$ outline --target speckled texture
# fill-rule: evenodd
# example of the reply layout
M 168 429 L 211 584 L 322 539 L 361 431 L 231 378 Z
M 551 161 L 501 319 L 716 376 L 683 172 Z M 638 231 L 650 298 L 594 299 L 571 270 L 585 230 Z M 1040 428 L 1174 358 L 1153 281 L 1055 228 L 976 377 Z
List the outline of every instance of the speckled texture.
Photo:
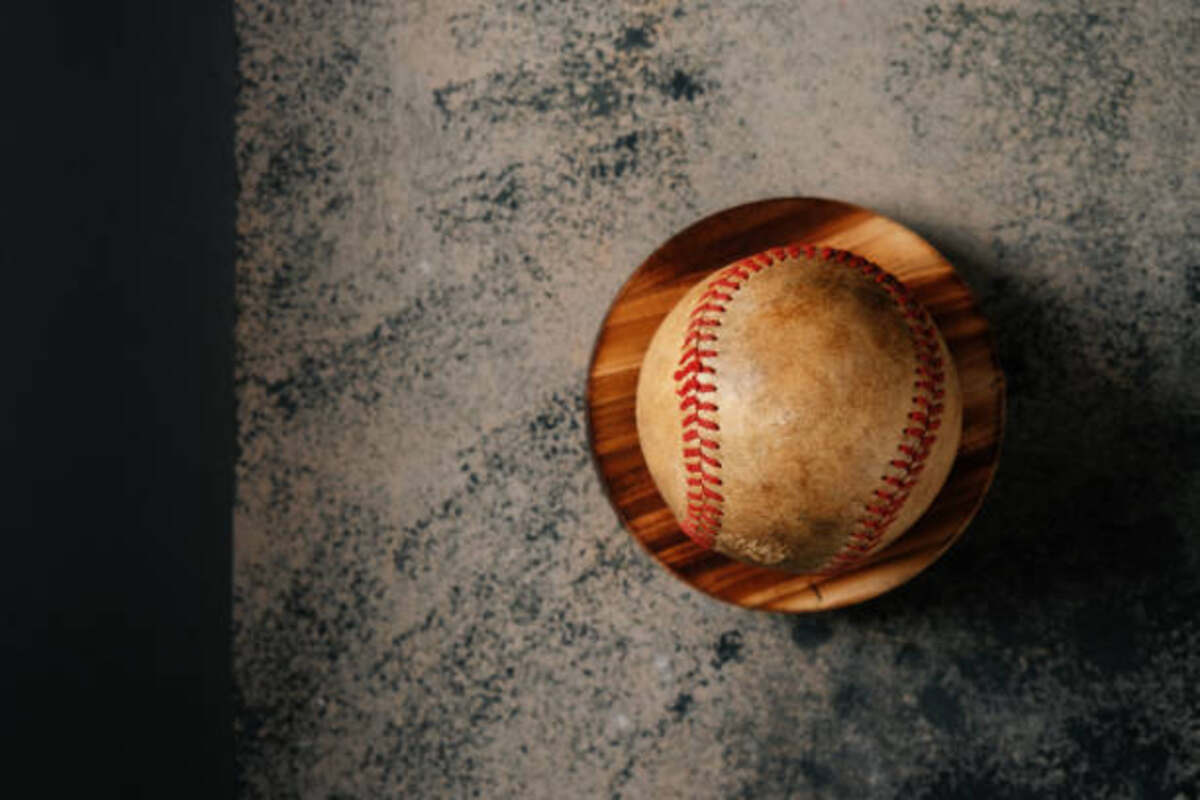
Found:
M 243 2 L 236 19 L 240 51 L 238 341 L 239 444 L 234 640 L 239 780 L 243 797 L 1104 797 L 1193 798 L 1200 791 L 1200 248 L 1197 232 L 1197 17 L 1186 2 L 989 4 L 732 2 L 600 5 L 592 2 Z M 582 394 L 589 347 L 611 297 L 634 266 L 670 234 L 708 212 L 766 196 L 817 194 L 870 206 L 923 232 L 960 267 L 995 324 L 1011 391 L 1002 469 L 985 510 L 955 550 L 912 584 L 863 606 L 803 619 L 740 611 L 694 593 L 656 566 L 617 525 L 588 459 Z

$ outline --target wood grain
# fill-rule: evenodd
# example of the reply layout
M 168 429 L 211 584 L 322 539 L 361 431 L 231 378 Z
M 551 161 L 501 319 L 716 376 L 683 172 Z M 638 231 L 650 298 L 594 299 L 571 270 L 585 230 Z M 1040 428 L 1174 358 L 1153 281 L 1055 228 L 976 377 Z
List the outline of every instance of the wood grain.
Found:
M 995 474 L 1003 430 L 1005 391 L 990 328 L 970 292 L 950 263 L 922 238 L 895 221 L 851 204 L 816 198 L 787 198 L 761 201 L 725 210 L 702 220 L 671 238 L 634 271 L 614 300 L 597 339 L 589 371 L 588 396 L 589 437 L 596 465 L 614 508 L 630 532 L 657 561 L 682 580 L 713 597 L 742 607 L 804 613 L 866 601 L 907 581 L 933 562 L 955 542 L 979 508 Z M 681 530 L 653 484 L 639 445 L 635 417 L 636 386 L 642 358 L 659 323 L 684 293 L 704 275 L 733 261 L 771 247 L 797 241 L 832 246 L 858 253 L 897 275 L 933 315 L 955 359 L 963 389 L 964 414 L 962 442 L 950 477 L 929 510 L 906 534 L 850 571 L 830 578 L 798 575 L 740 563 L 695 545 Z

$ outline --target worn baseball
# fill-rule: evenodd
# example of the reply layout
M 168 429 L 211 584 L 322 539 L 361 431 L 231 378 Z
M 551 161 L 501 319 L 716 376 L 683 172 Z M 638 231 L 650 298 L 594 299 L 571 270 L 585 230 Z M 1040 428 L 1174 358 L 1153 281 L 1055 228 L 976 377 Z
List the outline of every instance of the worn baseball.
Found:
M 792 244 L 743 259 L 711 273 L 689 290 L 660 324 L 644 357 L 637 387 L 636 418 L 641 447 L 654 482 L 685 533 L 699 545 L 752 564 L 795 572 L 827 575 L 847 570 L 901 535 L 927 510 L 948 476 L 958 448 L 962 424 L 962 397 L 952 358 L 932 318 L 898 279 L 870 261 L 843 250 Z

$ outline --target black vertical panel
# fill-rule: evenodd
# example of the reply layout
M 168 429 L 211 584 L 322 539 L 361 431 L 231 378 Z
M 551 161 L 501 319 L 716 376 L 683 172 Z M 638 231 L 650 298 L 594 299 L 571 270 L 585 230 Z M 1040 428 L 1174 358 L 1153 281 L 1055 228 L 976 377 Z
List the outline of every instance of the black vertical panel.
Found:
M 0 555 L 4 666 L 0 720 L 8 745 L 5 762 L 45 789 L 30 796 L 48 796 L 67 783 L 97 794 L 138 797 L 229 796 L 232 786 L 229 661 L 232 475 L 234 420 L 231 376 L 233 311 L 232 16 L 229 0 L 200 3 L 139 2 L 34 4 L 6 13 L 4 143 L 6 208 L 0 259 L 4 277 L 0 337 L 7 384 L 0 394 L 0 437 L 5 466 L 4 553 Z

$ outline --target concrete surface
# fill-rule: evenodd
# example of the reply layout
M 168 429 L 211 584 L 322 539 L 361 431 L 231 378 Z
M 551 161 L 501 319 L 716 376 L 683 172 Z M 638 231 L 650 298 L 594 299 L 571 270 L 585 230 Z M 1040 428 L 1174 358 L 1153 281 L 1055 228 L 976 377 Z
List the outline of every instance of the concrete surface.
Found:
M 234 632 L 239 776 L 244 797 L 734 798 L 1195 797 L 1200 793 L 1200 327 L 1200 242 L 1197 238 L 1197 14 L 1184 3 L 734 2 L 243 2 L 238 3 L 239 76 L 238 465 Z M 609 300 L 633 267 L 666 237 L 703 215 L 738 203 L 778 195 L 824 195 L 876 208 L 925 234 L 960 267 L 995 324 L 1010 385 L 1010 421 L 1000 475 L 986 508 L 955 551 L 909 586 L 861 607 L 800 619 L 734 610 L 691 591 L 653 564 L 615 522 L 587 457 L 582 396 L 587 355 Z

